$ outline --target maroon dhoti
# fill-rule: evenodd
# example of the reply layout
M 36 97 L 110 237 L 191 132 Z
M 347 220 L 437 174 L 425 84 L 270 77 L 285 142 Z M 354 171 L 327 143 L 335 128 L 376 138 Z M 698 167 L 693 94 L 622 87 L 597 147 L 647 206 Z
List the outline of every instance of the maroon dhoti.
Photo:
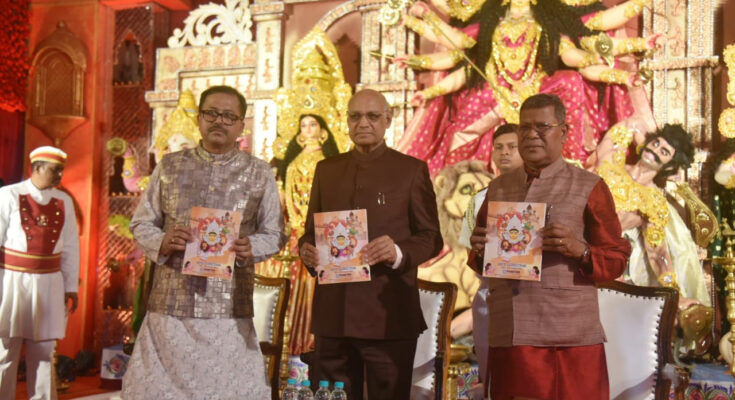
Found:
M 535 347 L 531 346 L 493 347 L 489 348 L 488 363 L 490 374 L 490 390 L 492 400 L 508 400 L 514 397 L 525 397 L 543 400 L 609 400 L 609 384 L 603 343 L 595 345 L 572 347 Z

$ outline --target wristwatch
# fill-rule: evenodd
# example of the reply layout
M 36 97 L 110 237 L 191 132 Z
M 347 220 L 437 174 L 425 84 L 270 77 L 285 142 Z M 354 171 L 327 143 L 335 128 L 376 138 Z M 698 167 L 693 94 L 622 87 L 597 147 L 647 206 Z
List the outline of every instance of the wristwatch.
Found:
M 585 245 L 585 249 L 582 255 L 579 260 L 582 263 L 588 263 L 590 260 L 590 255 L 591 251 L 589 245 Z

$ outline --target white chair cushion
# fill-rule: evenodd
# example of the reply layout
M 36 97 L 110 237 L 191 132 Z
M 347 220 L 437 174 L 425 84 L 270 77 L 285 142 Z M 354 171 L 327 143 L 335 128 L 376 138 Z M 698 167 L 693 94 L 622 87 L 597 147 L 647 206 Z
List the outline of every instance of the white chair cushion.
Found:
M 612 290 L 598 288 L 600 317 L 607 339 L 605 348 L 610 385 L 610 398 L 614 400 L 637 400 L 654 398 L 656 373 L 658 361 L 657 336 L 665 299 L 635 296 Z
M 273 328 L 273 323 L 275 316 L 276 307 L 280 293 L 279 287 L 271 286 L 266 286 L 255 284 L 254 289 L 253 301 L 254 319 L 254 325 L 259 342 L 273 342 L 274 335 Z
M 419 292 L 422 311 L 427 327 L 418 338 L 413 370 L 412 383 L 414 387 L 412 390 L 412 398 L 416 399 L 428 397 L 433 395 L 435 358 L 437 354 L 438 344 L 439 326 L 442 308 L 445 301 L 445 295 L 441 292 L 436 292 L 420 289 Z

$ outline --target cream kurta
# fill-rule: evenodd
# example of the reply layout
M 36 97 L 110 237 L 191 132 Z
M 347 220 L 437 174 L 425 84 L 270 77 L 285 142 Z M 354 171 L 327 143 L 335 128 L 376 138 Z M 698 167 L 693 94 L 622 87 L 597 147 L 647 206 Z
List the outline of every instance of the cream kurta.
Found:
M 673 262 L 673 269 L 676 274 L 681 296 L 696 300 L 706 305 L 711 305 L 710 296 L 706 287 L 706 279 L 698 255 L 698 249 L 692 238 L 691 233 L 677 211 L 667 201 L 669 220 L 665 228 L 665 237 L 664 244 L 667 248 Z M 625 279 L 639 286 L 659 286 L 656 275 L 650 267 L 640 228 L 631 228 L 623 232 L 624 236 L 630 239 L 633 249 L 629 262 L 628 269 L 624 275 Z
M 61 253 L 61 271 L 47 274 L 36 274 L 0 269 L 0 279 L 2 283 L 0 294 L 0 338 L 23 338 L 38 341 L 64 338 L 66 323 L 66 310 L 64 299 L 64 292 L 78 292 L 79 260 L 79 248 L 77 228 L 73 202 L 67 194 L 55 188 L 39 190 L 28 180 L 0 188 L 0 244 L 9 249 L 23 252 L 27 252 L 27 241 L 20 221 L 19 196 L 27 194 L 38 204 L 45 205 L 53 198 L 63 199 L 65 211 L 64 224 L 53 254 Z
M 241 399 L 266 400 L 271 397 L 256 334 L 253 328 L 253 297 L 254 263 L 262 261 L 279 251 L 285 241 L 284 226 L 275 178 L 268 164 L 236 149 L 224 154 L 210 154 L 201 145 L 196 148 L 166 155 L 152 173 L 149 186 L 135 213 L 130 226 L 136 240 L 147 256 L 156 262 L 147 314 L 143 322 L 123 383 L 123 399 Z M 200 206 L 243 212 L 239 236 L 249 238 L 252 248 L 253 258 L 235 266 L 231 280 L 181 274 L 183 252 L 175 252 L 168 256 L 158 255 L 166 230 L 176 225 L 188 224 L 191 207 Z

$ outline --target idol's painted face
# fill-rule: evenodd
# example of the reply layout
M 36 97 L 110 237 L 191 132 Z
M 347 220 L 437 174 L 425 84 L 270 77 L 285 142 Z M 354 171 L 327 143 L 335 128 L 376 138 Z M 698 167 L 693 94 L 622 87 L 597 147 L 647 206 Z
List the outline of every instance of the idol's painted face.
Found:
M 300 122 L 300 134 L 307 142 L 313 140 L 318 140 L 321 133 L 321 127 L 318 121 L 314 117 L 306 115 L 302 118 Z
M 641 152 L 641 160 L 652 168 L 652 169 L 659 170 L 667 163 L 673 159 L 676 150 L 662 137 L 657 137 L 649 142 L 643 149 Z

